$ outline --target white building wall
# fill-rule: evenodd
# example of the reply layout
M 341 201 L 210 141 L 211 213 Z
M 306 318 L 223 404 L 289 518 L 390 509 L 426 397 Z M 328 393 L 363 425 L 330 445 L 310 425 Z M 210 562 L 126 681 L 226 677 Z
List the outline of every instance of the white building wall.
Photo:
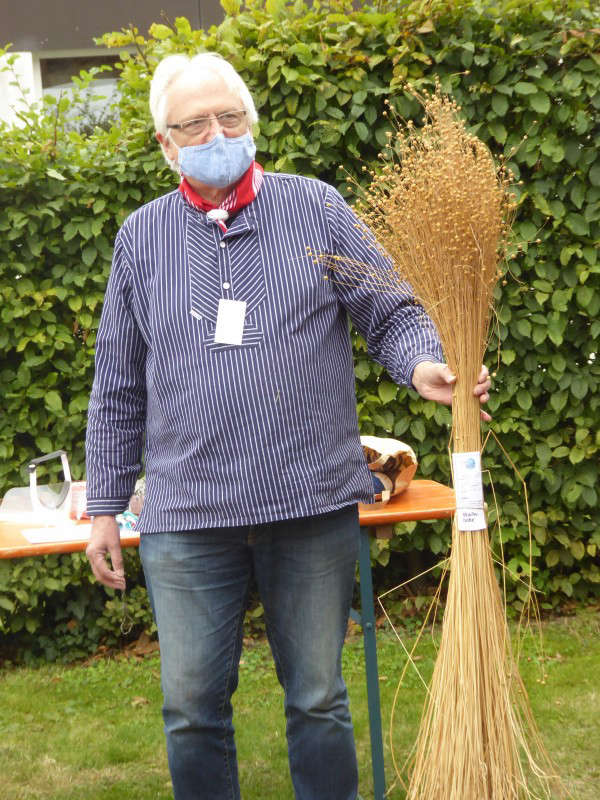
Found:
M 17 112 L 26 109 L 29 104 L 40 99 L 42 95 L 42 85 L 39 59 L 36 54 L 30 52 L 12 53 L 16 58 L 14 63 L 10 69 L 3 70 L 8 64 L 9 54 L 0 57 L 0 119 L 10 124 L 19 124 Z

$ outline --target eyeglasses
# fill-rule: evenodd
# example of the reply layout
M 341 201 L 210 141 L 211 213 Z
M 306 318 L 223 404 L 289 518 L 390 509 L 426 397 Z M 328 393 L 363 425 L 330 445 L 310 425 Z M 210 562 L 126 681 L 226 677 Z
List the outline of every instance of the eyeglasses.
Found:
M 227 129 L 234 129 L 240 126 L 244 120 L 246 114 L 246 110 L 233 110 L 217 114 L 213 114 L 200 117 L 180 123 L 167 124 L 166 128 L 179 130 L 189 136 L 198 135 L 206 132 L 209 128 L 212 119 L 215 119 L 222 128 Z

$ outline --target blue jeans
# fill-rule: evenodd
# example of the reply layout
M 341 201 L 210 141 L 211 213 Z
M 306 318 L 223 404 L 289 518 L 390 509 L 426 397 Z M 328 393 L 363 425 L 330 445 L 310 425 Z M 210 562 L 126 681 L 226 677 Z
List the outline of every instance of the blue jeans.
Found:
M 285 692 L 285 710 L 290 770 L 297 800 L 356 800 L 358 781 L 354 739 L 346 689 L 341 673 L 341 653 L 350 609 L 359 539 L 357 506 L 350 506 L 334 513 L 255 526 L 143 535 L 141 539 L 140 553 L 160 640 L 163 707 L 168 756 L 175 800 L 240 800 L 231 700 L 238 683 L 238 667 L 242 646 L 242 628 L 251 578 L 255 578 L 265 614 L 266 628 L 279 680 Z

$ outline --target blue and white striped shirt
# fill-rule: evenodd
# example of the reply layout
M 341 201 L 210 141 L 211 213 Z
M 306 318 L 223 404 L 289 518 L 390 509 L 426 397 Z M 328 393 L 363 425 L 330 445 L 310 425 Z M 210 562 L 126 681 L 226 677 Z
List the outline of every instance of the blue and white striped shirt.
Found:
M 127 219 L 119 232 L 97 340 L 95 377 L 89 408 L 87 455 L 88 512 L 92 515 L 120 513 L 127 505 L 144 457 L 147 489 L 137 530 L 144 533 L 254 524 L 327 512 L 358 501 L 369 502 L 374 492 L 359 440 L 352 355 L 346 310 L 367 342 L 370 352 L 397 382 L 410 384 L 414 367 L 422 360 L 442 360 L 436 332 L 408 293 L 387 294 L 353 282 L 324 280 L 323 270 L 306 252 L 329 253 L 370 263 L 378 257 L 342 196 L 328 184 L 298 176 L 267 173 L 257 198 L 236 215 L 225 233 L 175 191 L 141 207 Z M 242 300 L 247 303 L 242 345 L 214 343 L 219 298 Z

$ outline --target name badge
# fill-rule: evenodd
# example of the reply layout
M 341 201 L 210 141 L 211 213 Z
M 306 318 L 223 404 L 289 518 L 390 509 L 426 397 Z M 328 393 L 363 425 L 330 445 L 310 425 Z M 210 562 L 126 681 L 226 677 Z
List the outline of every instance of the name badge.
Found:
M 216 343 L 223 344 L 242 345 L 246 307 L 246 301 L 238 301 L 229 299 L 221 298 L 219 302 L 214 341 Z

